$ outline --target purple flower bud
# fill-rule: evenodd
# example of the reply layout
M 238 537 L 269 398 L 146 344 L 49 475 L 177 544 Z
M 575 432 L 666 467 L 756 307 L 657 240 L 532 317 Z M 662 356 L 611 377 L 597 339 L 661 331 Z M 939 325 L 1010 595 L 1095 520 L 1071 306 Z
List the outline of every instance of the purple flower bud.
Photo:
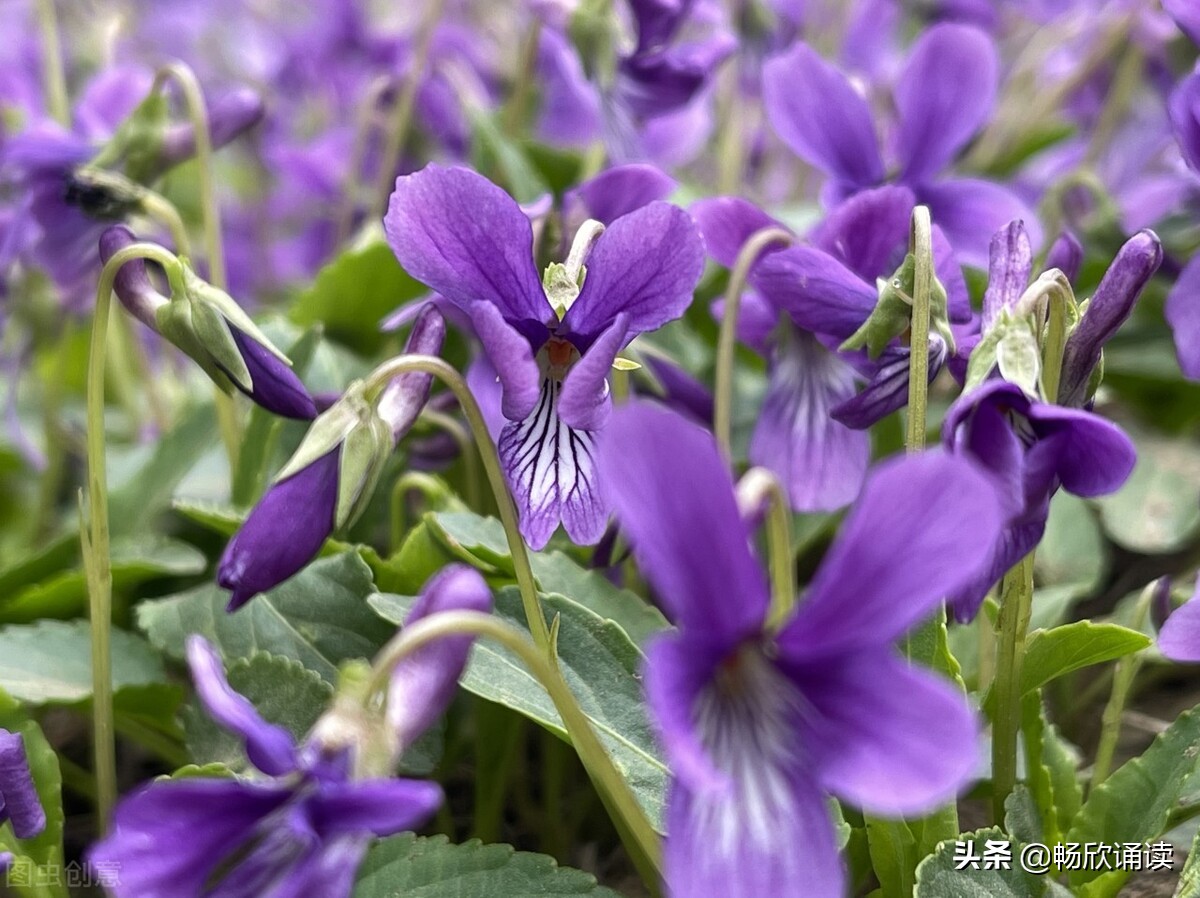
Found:
M 227 546 L 221 558 L 217 577 L 219 585 L 233 591 L 226 610 L 235 611 L 255 595 L 273 588 L 298 572 L 316 555 L 333 530 L 338 494 L 340 446 L 293 475 L 274 484 L 267 491 Z
M 989 328 L 1003 309 L 1013 309 L 1029 282 L 1032 268 L 1032 250 L 1026 229 L 1022 221 L 1014 220 L 993 235 L 990 245 L 988 283 L 983 301 L 983 328 Z
M 391 426 L 396 442 L 409 431 L 428 399 L 433 376 L 420 372 L 409 372 L 396 376 L 382 391 L 378 404 L 379 415 Z M 445 335 L 445 320 L 432 303 L 428 303 L 419 311 L 405 347 L 405 354 L 434 355 L 440 353 Z
M 265 110 L 262 98 L 256 91 L 242 87 L 217 99 L 208 108 L 209 129 L 212 147 L 215 151 L 231 142 L 246 131 L 252 128 L 262 120 Z M 196 152 L 196 141 L 195 128 L 189 123 L 172 126 L 163 136 L 162 146 L 155 175 L 159 174 L 193 157 Z
M 1099 361 L 1103 345 L 1110 339 L 1129 316 L 1142 290 L 1162 262 L 1162 246 L 1156 234 L 1148 229 L 1139 232 L 1124 244 L 1102 279 L 1078 323 L 1067 339 L 1064 352 L 1058 402 L 1065 406 L 1082 407 L 1088 399 L 1088 387 L 1093 370 Z
M 1057 268 L 1064 273 L 1068 281 L 1073 283 L 1078 277 L 1083 258 L 1083 248 L 1077 237 L 1071 231 L 1064 231 L 1055 241 L 1048 252 L 1045 262 L 1045 269 Z
M 38 796 L 28 763 L 22 735 L 0 728 L 0 823 L 11 822 L 14 835 L 21 839 L 29 839 L 38 835 L 45 829 L 46 817 Z
M 283 417 L 310 420 L 316 416 L 317 410 L 312 398 L 290 366 L 252 335 L 225 316 L 224 321 L 237 352 L 245 365 L 249 378 L 245 381 L 216 355 L 212 353 L 198 339 L 179 346 L 213 375 L 212 366 L 224 373 L 237 388 L 260 406 Z M 114 289 L 121 303 L 142 323 L 159 333 L 163 333 L 157 312 L 174 301 L 191 301 L 187 298 L 171 300 L 161 294 L 150 280 L 143 260 L 133 260 L 124 264 L 114 280 Z M 101 259 L 105 264 L 120 250 L 137 242 L 135 234 L 128 228 L 118 225 L 107 229 L 100 238 Z M 231 303 L 228 297 L 222 297 L 226 303 Z M 199 359 L 197 353 L 205 354 Z
M 401 661 L 393 671 L 388 695 L 387 716 L 402 749 L 411 744 L 444 712 L 454 695 L 458 679 L 465 667 L 473 636 L 462 635 L 443 638 L 421 648 Z M 432 577 L 405 619 L 405 626 L 437 613 L 454 610 L 491 611 L 492 593 L 478 572 L 463 565 L 451 565 Z

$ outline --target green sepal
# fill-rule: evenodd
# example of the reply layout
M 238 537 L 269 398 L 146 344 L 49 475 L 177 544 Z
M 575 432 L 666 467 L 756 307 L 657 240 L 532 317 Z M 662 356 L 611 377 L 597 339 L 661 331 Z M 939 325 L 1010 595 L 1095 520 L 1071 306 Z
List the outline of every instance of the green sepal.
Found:
M 910 331 L 915 280 L 915 256 L 908 252 L 902 264 L 890 279 L 877 279 L 879 297 L 875 307 L 861 327 L 838 348 L 843 351 L 853 351 L 866 347 L 870 359 L 877 359 L 892 341 Z M 934 274 L 931 279 L 930 318 L 931 327 L 943 338 L 950 353 L 954 353 L 955 343 L 948 319 L 947 295 L 944 287 Z
M 158 308 L 155 314 L 157 327 L 160 334 L 197 363 L 220 389 L 227 393 L 232 393 L 233 383 L 216 364 L 201 342 L 196 332 L 191 303 L 184 301 L 172 301 Z
M 998 368 L 1004 379 L 1018 385 L 1028 396 L 1038 396 L 1041 367 L 1041 354 L 1032 316 L 1015 317 L 1008 309 L 1003 309 L 971 353 L 963 393 L 969 392 L 981 384 Z
M 369 411 L 369 406 L 362 394 L 363 382 L 355 381 L 346 390 L 342 397 L 312 422 L 304 438 L 290 459 L 277 474 L 273 482 L 277 483 L 294 475 L 328 453 L 339 447 L 353 429 L 360 425 L 363 415 Z
M 401 748 L 394 732 L 387 724 L 385 713 L 386 704 L 373 701 L 370 690 L 373 674 L 370 664 L 362 659 L 345 660 L 339 665 L 334 696 L 330 708 L 316 721 L 307 743 L 335 756 L 349 750 L 353 761 L 353 778 L 358 779 L 386 778 L 393 773 Z
M 235 342 L 227 320 L 210 304 L 203 302 L 190 303 L 193 332 L 198 342 L 212 362 L 226 373 L 234 383 L 248 391 L 253 389 L 253 383 L 249 369 Z
M 282 362 L 291 367 L 291 362 L 283 352 L 279 350 L 246 312 L 228 294 L 200 278 L 185 260 L 182 271 L 182 285 L 188 299 L 194 303 L 201 303 L 212 307 L 232 325 L 261 345 Z
M 342 445 L 340 460 L 337 505 L 335 517 L 335 528 L 344 528 L 354 521 L 364 509 L 380 478 L 393 447 L 391 427 L 371 408 L 368 416 L 348 434 Z

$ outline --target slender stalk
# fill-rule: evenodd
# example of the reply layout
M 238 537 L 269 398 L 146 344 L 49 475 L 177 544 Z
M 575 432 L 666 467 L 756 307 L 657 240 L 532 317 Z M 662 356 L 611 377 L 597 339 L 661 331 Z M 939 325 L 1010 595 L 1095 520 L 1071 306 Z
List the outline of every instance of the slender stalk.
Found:
M 1048 318 L 1046 336 L 1043 350 L 1042 381 L 1043 396 L 1047 402 L 1057 402 L 1061 378 L 1061 371 L 1067 334 L 1069 311 L 1069 284 L 1065 290 L 1057 286 L 1047 292 L 1048 306 Z
M 441 16 L 444 0 L 430 0 L 416 42 L 406 78 L 395 106 L 378 174 L 378 182 L 369 217 L 373 220 L 382 216 L 392 189 L 395 174 L 411 124 L 418 90 L 427 62 L 434 34 Z
M 89 355 L 86 391 L 87 423 L 87 476 L 89 527 L 82 527 L 82 496 L 80 501 L 82 551 L 88 585 L 92 656 L 94 765 L 97 784 L 97 806 L 98 828 L 103 835 L 116 795 L 115 748 L 111 672 L 110 637 L 112 606 L 112 584 L 109 536 L 104 419 L 104 386 L 108 327 L 114 279 L 121 266 L 134 259 L 150 259 L 168 267 L 178 265 L 177 259 L 166 250 L 153 244 L 139 243 L 121 249 L 103 266 L 98 283 Z
M 1005 801 L 1016 785 L 1018 740 L 1021 718 L 1021 681 L 1026 639 L 1031 611 L 1033 588 L 1033 555 L 1031 552 L 1006 574 L 1002 582 L 1002 603 L 998 622 L 999 632 L 996 660 L 996 671 L 992 687 L 996 699 L 992 747 L 992 794 L 994 821 L 1003 821 Z
M 717 348 L 714 399 L 714 431 L 719 445 L 726 458 L 731 458 L 732 379 L 741 296 L 751 269 L 763 252 L 773 244 L 790 245 L 793 235 L 782 227 L 768 226 L 752 234 L 741 248 L 731 273 L 726 292 Z
M 38 0 L 37 5 L 39 25 L 42 41 L 42 51 L 43 85 L 46 97 L 48 111 L 57 122 L 65 127 L 70 127 L 70 113 L 56 11 L 53 0 Z
M 159 194 L 147 188 L 139 192 L 139 201 L 143 212 L 167 228 L 178 255 L 191 256 L 190 239 L 185 225 L 175 206 Z
M 737 492 L 738 503 L 743 517 L 755 514 L 766 505 L 765 521 L 772 600 L 768 626 L 773 629 L 779 626 L 789 615 L 795 603 L 796 587 L 792 547 L 791 509 L 787 494 L 778 478 L 773 472 L 761 467 L 753 467 L 738 481 Z
M 909 454 L 925 449 L 927 421 L 927 406 L 929 375 L 928 335 L 930 328 L 932 283 L 934 278 L 930 213 L 926 206 L 918 206 L 913 209 L 911 243 L 915 261 L 913 304 L 911 322 L 908 404 L 905 446 Z
M 404 536 L 408 530 L 408 523 L 405 508 L 405 501 L 409 493 L 415 491 L 420 493 L 427 502 L 438 499 L 444 499 L 449 495 L 446 486 L 435 476 L 419 471 L 410 470 L 398 478 L 393 486 L 390 499 L 391 547 L 393 552 L 400 550 Z
M 486 475 L 495 498 L 508 543 L 528 625 L 538 648 L 549 655 L 552 649 L 549 629 L 542 611 L 525 543 L 520 534 L 516 509 L 508 489 L 496 447 L 491 438 L 479 406 L 461 374 L 444 360 L 435 356 L 412 354 L 394 358 L 377 367 L 367 378 L 368 387 L 384 385 L 400 374 L 408 372 L 423 372 L 439 379 L 453 392 L 463 412 L 480 453 Z
M 167 80 L 175 81 L 181 92 L 195 137 L 196 155 L 199 171 L 201 202 L 203 213 L 206 250 L 209 264 L 209 281 L 223 291 L 227 285 L 221 230 L 220 211 L 216 196 L 213 151 L 208 113 L 202 90 L 194 73 L 186 64 L 176 61 L 163 66 L 156 74 L 153 90 L 159 90 Z
M 388 76 L 375 80 L 368 89 L 358 111 L 354 142 L 347 171 L 347 182 L 342 193 L 337 219 L 335 246 L 340 247 L 350 233 L 358 200 L 362 193 L 362 170 L 370 135 L 374 126 L 375 115 L 385 95 L 396 88 L 396 78 Z
M 516 628 L 491 615 L 472 611 L 449 611 L 421 619 L 405 627 L 382 648 L 375 661 L 368 694 L 379 694 L 387 687 L 392 671 L 398 662 L 422 646 L 446 636 L 469 633 L 494 640 L 518 656 L 538 682 L 546 689 L 584 766 L 606 805 L 632 840 L 631 854 L 647 863 L 648 884 L 656 887 L 661 875 L 661 847 L 660 840 L 622 775 L 616 768 L 552 659 Z
M 521 47 L 515 83 L 503 113 L 505 129 L 512 138 L 519 138 L 534 97 L 534 89 L 538 81 L 536 69 L 543 24 L 540 19 L 535 19 L 527 34 Z
M 442 412 L 427 408 L 420 413 L 422 418 L 445 431 L 451 436 L 458 448 L 463 461 L 466 479 L 466 503 L 474 510 L 478 511 L 480 503 L 479 454 L 475 447 L 471 436 L 455 418 Z
M 1111 693 L 1102 715 L 1102 727 L 1095 758 L 1089 788 L 1093 790 L 1105 780 L 1110 772 L 1121 729 L 1122 716 L 1135 679 L 1142 663 L 1141 654 L 1136 653 L 1119 658 L 1115 666 Z M 1134 609 L 1131 626 L 1135 629 L 1140 628 L 1147 615 L 1158 582 L 1146 585 Z

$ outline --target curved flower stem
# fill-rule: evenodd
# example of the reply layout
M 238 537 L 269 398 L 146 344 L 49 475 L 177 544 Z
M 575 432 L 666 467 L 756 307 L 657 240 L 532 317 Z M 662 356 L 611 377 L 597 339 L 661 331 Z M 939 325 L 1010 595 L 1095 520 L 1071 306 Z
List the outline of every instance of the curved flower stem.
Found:
M 913 305 L 911 318 L 907 424 L 905 446 L 909 453 L 919 452 L 925 448 L 926 441 L 929 355 L 928 344 L 931 316 L 931 295 L 934 275 L 930 215 L 928 207 L 918 205 L 912 212 L 911 247 L 915 260 Z
M 418 91 L 428 59 L 434 34 L 441 17 L 444 0 L 429 0 L 409 65 L 409 70 L 394 108 L 379 169 L 377 187 L 368 217 L 371 221 L 382 216 L 386 209 L 405 141 L 411 125 Z
M 761 467 L 754 467 L 747 471 L 737 484 L 738 503 L 743 517 L 754 515 L 766 505 L 766 529 L 772 600 L 768 626 L 774 630 L 788 617 L 794 605 L 796 594 L 795 572 L 792 553 L 791 512 L 788 497 L 778 478 L 773 472 Z
M 354 141 L 347 170 L 347 177 L 340 201 L 336 222 L 335 246 L 340 247 L 349 235 L 353 222 L 358 200 L 366 186 L 362 182 L 362 170 L 368 144 L 375 121 L 376 115 L 386 94 L 390 91 L 398 92 L 396 79 L 390 76 L 377 78 L 368 88 L 357 112 Z
M 422 646 L 446 636 L 468 633 L 493 639 L 518 656 L 549 695 L 583 764 L 607 807 L 631 843 L 631 855 L 645 863 L 643 874 L 653 889 L 661 878 L 661 847 L 660 840 L 622 775 L 616 768 L 554 662 L 519 630 L 491 615 L 472 611 L 447 611 L 419 620 L 403 628 L 376 656 L 368 695 L 380 693 L 387 687 L 392 670 L 399 661 Z
M 1004 819 L 1006 799 L 1016 785 L 1018 740 L 1021 723 L 1021 681 L 1026 639 L 1031 612 L 1033 588 L 1033 553 L 1030 553 L 1004 576 L 1001 589 L 1002 603 L 998 622 L 999 630 L 995 675 L 992 686 L 996 700 L 992 731 L 992 796 L 994 822 L 1001 823 Z
M 408 372 L 419 372 L 431 375 L 444 383 L 454 394 L 465 416 L 480 453 L 506 535 L 527 621 L 536 644 L 549 657 L 552 651 L 550 632 L 542 611 L 525 543 L 520 534 L 516 509 L 508 489 L 496 447 L 491 438 L 477 402 L 460 373 L 439 356 L 412 354 L 399 356 L 380 365 L 366 378 L 368 387 L 381 387 L 399 375 Z
M 419 492 L 427 502 L 444 499 L 449 495 L 447 488 L 438 478 L 424 472 L 410 470 L 399 477 L 393 485 L 390 502 L 391 548 L 392 552 L 398 551 L 402 544 L 402 539 L 408 528 L 407 516 L 405 510 L 405 500 L 410 492 Z
M 48 110 L 56 122 L 65 127 L 70 127 L 70 113 L 61 50 L 57 17 L 53 0 L 37 0 L 39 26 L 42 40 L 43 86 L 45 91 Z
M 737 334 L 737 327 L 741 298 L 750 271 L 762 253 L 773 244 L 790 245 L 794 235 L 781 227 L 767 226 L 752 234 L 741 248 L 730 276 L 725 296 L 717 349 L 714 397 L 714 431 L 720 448 L 727 460 L 732 457 L 731 450 L 732 381 Z
M 163 225 L 169 232 L 177 253 L 183 256 L 191 256 L 190 239 L 185 225 L 178 211 L 172 203 L 158 193 L 147 188 L 140 192 L 139 201 L 143 212 Z
M 177 84 L 183 97 L 195 137 L 196 154 L 199 171 L 201 202 L 203 212 L 206 250 L 209 266 L 209 281 L 223 291 L 226 287 L 226 273 L 221 234 L 220 213 L 215 191 L 213 151 L 208 113 L 202 90 L 194 73 L 186 64 L 176 61 L 161 67 L 156 74 L 153 89 L 158 91 L 169 79 Z
M 447 432 L 458 447 L 463 460 L 466 483 L 466 502 L 472 510 L 479 511 L 481 499 L 479 477 L 479 452 L 474 445 L 470 435 L 464 427 L 453 417 L 444 413 L 426 408 L 421 415 L 429 423 Z
M 89 514 L 88 527 L 83 526 L 83 501 L 80 495 L 81 545 L 88 586 L 92 657 L 94 762 L 97 785 L 97 823 L 103 835 L 116 797 L 116 779 L 110 641 L 112 594 L 111 559 L 109 541 L 104 418 L 104 389 L 108 327 L 114 279 L 123 264 L 136 259 L 148 259 L 168 267 L 178 266 L 178 260 L 166 250 L 154 244 L 137 243 L 120 250 L 103 266 L 98 283 L 89 354 L 86 391 L 87 423 L 87 483 Z
M 154 89 L 160 89 L 167 80 L 173 80 L 181 91 L 195 136 L 206 251 L 209 265 L 209 281 L 220 290 L 225 290 L 227 285 L 221 228 L 220 211 L 215 188 L 213 150 L 207 106 L 199 83 L 193 71 L 184 62 L 176 61 L 163 66 L 155 75 Z M 231 472 L 237 471 L 241 442 L 241 431 L 233 398 L 217 388 L 214 393 L 214 402 L 220 433 L 225 446 Z
M 1122 716 L 1129 694 L 1142 663 L 1141 652 L 1121 657 L 1116 663 L 1111 693 L 1102 715 L 1102 728 L 1096 752 L 1089 789 L 1093 790 L 1105 780 L 1111 770 L 1114 756 L 1120 734 Z M 1131 625 L 1133 629 L 1139 629 L 1145 620 L 1158 585 L 1156 580 L 1145 587 L 1136 604 Z

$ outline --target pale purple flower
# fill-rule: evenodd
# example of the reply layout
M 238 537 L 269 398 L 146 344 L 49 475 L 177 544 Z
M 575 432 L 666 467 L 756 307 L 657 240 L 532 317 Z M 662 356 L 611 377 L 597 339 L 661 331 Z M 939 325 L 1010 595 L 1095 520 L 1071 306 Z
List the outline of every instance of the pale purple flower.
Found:
M 114 813 L 112 832 L 88 851 L 91 864 L 114 864 L 121 874 L 112 889 L 117 898 L 215 898 L 219 896 L 254 898 L 348 898 L 358 866 L 372 839 L 411 829 L 428 819 L 443 800 L 440 788 L 434 783 L 415 780 L 354 777 L 355 749 L 314 740 L 298 746 L 287 731 L 262 719 L 252 704 L 228 685 L 218 653 L 199 635 L 188 637 L 187 657 L 200 701 L 216 722 L 242 739 L 249 759 L 263 776 L 250 779 L 190 778 L 152 782 L 122 800 Z
M 751 533 L 739 514 L 729 473 L 710 434 L 668 411 L 633 403 L 618 410 L 600 445 L 600 468 L 620 523 L 647 578 L 679 631 L 656 638 L 647 648 L 645 687 L 673 772 L 668 798 L 665 879 L 670 896 L 745 898 L 803 893 L 808 898 L 842 898 L 847 884 L 827 801 L 830 793 L 871 814 L 917 817 L 954 798 L 973 776 L 979 758 L 978 725 L 965 697 L 949 683 L 898 656 L 892 644 L 934 612 L 943 598 L 976 572 L 1000 528 L 998 500 L 988 478 L 968 462 L 932 452 L 881 465 L 871 477 L 797 609 L 776 629 L 768 625 L 768 578 L 751 548 Z
M 768 117 L 781 138 L 799 156 L 828 176 L 823 193 L 829 206 L 857 192 L 891 180 L 910 187 L 918 202 L 930 207 L 933 222 L 942 228 L 964 263 L 983 265 L 991 234 L 1011 218 L 1034 219 L 1021 200 L 1006 187 L 984 179 L 944 177 L 943 172 L 988 119 L 996 98 L 999 64 L 996 48 L 985 32 L 967 25 L 938 24 L 924 32 L 915 42 L 892 92 L 897 121 L 889 168 L 868 101 L 839 69 L 820 58 L 812 48 L 802 43 L 768 63 L 764 75 L 764 95 Z
M 613 221 L 588 253 L 582 287 L 556 310 L 534 266 L 531 225 L 521 208 L 497 186 L 469 170 L 431 165 L 418 173 L 398 179 L 385 221 L 389 242 L 405 270 L 466 312 L 499 381 L 504 424 L 498 439 L 499 453 L 520 514 L 522 534 L 534 549 L 544 546 L 560 522 L 576 543 L 594 544 L 602 535 L 609 512 L 594 467 L 594 439 L 612 411 L 607 376 L 617 354 L 635 335 L 680 316 L 703 269 L 703 245 L 690 219 L 681 209 L 655 201 Z

